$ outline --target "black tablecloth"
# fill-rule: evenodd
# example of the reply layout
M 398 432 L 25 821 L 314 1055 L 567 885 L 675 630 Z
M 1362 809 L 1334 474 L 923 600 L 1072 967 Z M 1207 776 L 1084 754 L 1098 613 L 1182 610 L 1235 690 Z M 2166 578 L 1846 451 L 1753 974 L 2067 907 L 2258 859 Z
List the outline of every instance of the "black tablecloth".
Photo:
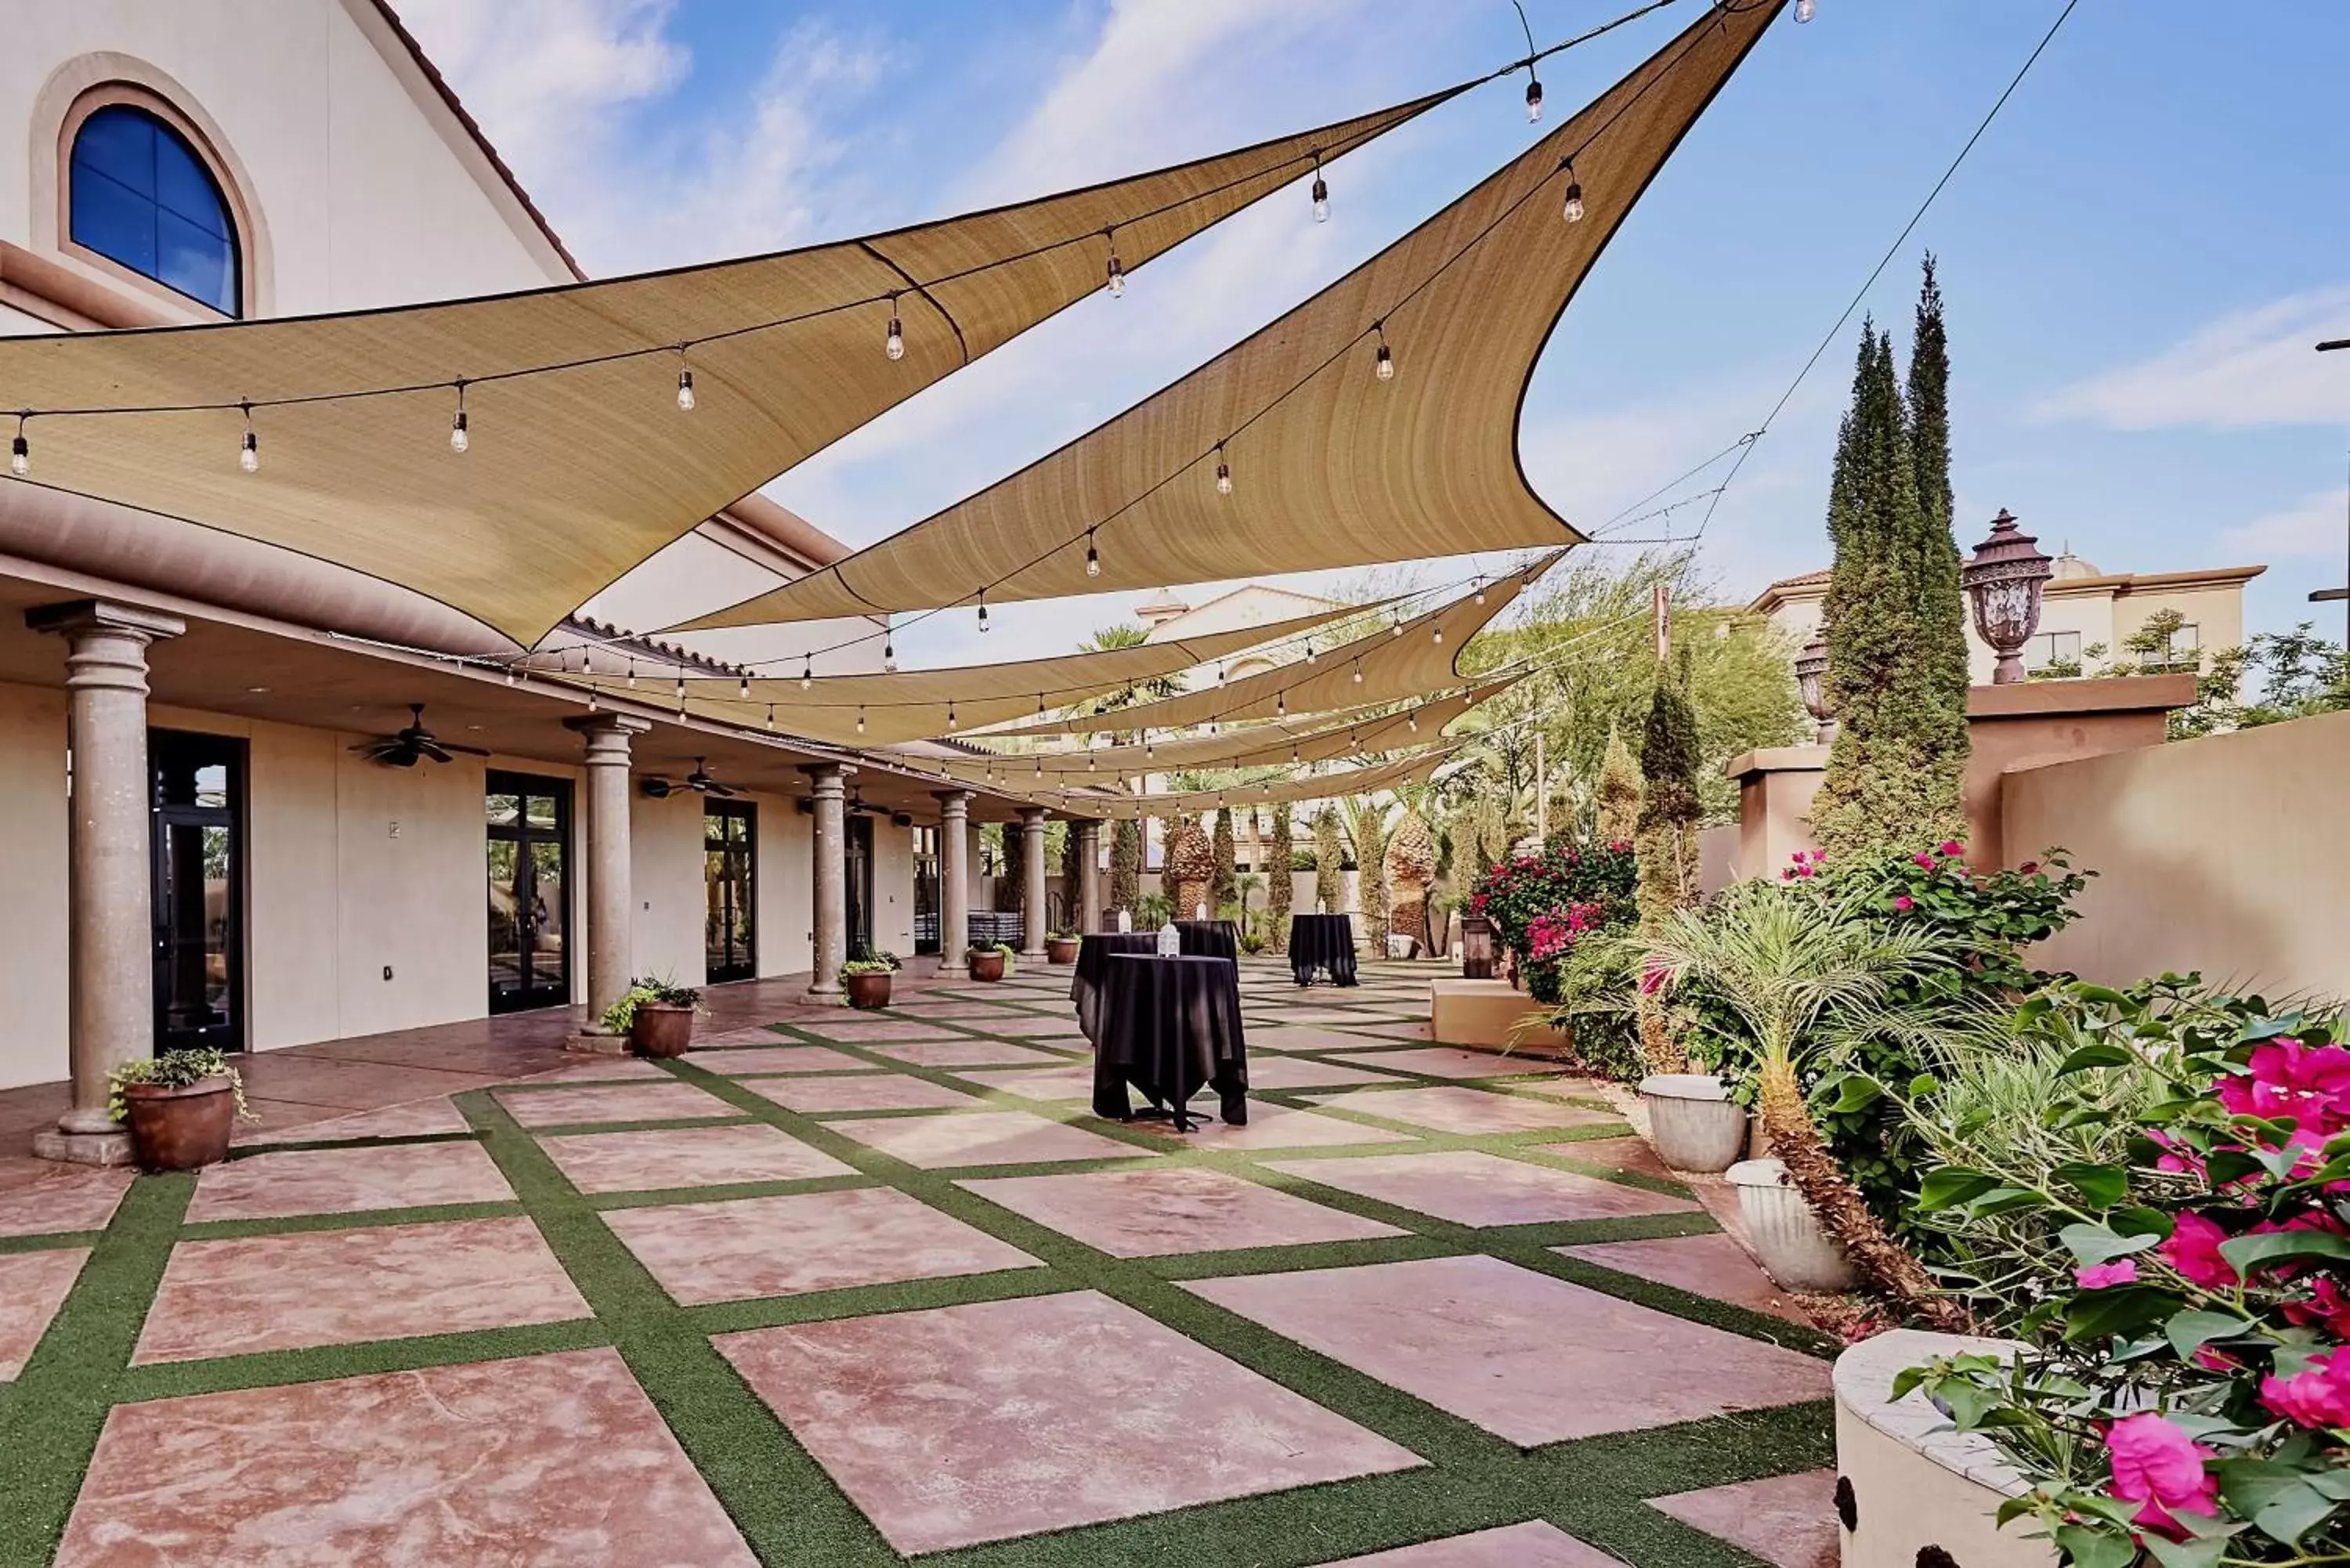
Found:
M 1096 1054 L 1093 1102 L 1095 1115 L 1124 1120 L 1133 1116 L 1128 1088 L 1139 1090 L 1152 1107 L 1171 1114 L 1178 1130 L 1189 1131 L 1193 1125 L 1185 1108 L 1190 1097 L 1203 1086 L 1216 1090 L 1222 1120 L 1238 1126 L 1246 1124 L 1246 1062 L 1236 964 L 1220 958 L 1118 954 L 1106 957 L 1107 977 L 1101 992 L 1101 1034 Z
M 1078 956 L 1074 968 L 1071 998 L 1085 1037 L 1098 1048 L 1100 1038 L 1101 993 L 1107 974 L 1109 956 L 1116 953 L 1155 953 L 1157 938 L 1154 931 L 1082 933 Z
M 1181 953 L 1187 956 L 1219 957 L 1236 961 L 1239 955 L 1237 926 L 1232 920 L 1179 920 L 1175 922 Z
M 1356 958 L 1351 918 L 1344 914 L 1295 914 L 1292 919 L 1288 948 L 1294 977 L 1299 986 L 1310 985 L 1315 968 L 1326 969 L 1334 984 L 1350 987 L 1357 984 Z

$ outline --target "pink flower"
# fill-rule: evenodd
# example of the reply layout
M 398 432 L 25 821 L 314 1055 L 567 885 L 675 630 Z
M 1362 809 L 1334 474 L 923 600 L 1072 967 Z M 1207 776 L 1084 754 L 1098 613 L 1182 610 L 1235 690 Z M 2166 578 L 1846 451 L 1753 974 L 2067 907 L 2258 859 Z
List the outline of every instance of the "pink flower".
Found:
M 2168 1262 L 2190 1282 L 2208 1290 L 2231 1286 L 2240 1282 L 2236 1270 L 2220 1252 L 2220 1244 L 2229 1239 L 2227 1232 L 2211 1220 L 2193 1212 L 2183 1212 L 2176 1217 L 2173 1233 L 2158 1249 Z
M 2212 1451 L 2194 1443 L 2182 1429 L 2160 1415 L 2147 1411 L 2117 1420 L 2106 1435 L 2112 1476 L 2111 1491 L 2116 1499 L 2143 1503 L 2133 1519 L 2136 1523 L 2174 1537 L 2182 1536 L 2175 1516 L 2180 1512 L 2216 1516 L 2217 1482 L 2203 1465 Z
M 1792 882 L 1794 878 L 1796 868 L 1793 867 L 1782 868 L 1781 874 L 1783 881 Z
M 1936 867 L 1937 861 L 1932 854 L 1920 851 L 1912 857 L 1914 863 L 1922 867 L 1931 869 Z
M 2092 1290 L 2136 1282 L 2138 1277 L 2135 1259 L 2126 1257 L 2110 1262 L 2083 1266 L 2075 1271 L 2075 1282 L 2082 1289 Z
M 2020 873 L 2027 877 L 2038 874 L 2041 868 L 2037 862 L 2027 861 L 2019 867 Z
M 2282 1311 L 2292 1322 L 2304 1325 L 2322 1325 L 2336 1338 L 2350 1338 L 2350 1300 L 2333 1278 L 2322 1276 L 2315 1281 L 2310 1299 L 2283 1303 Z
M 2338 1349 L 2312 1358 L 2307 1369 L 2289 1379 L 2271 1375 L 2261 1382 L 2261 1402 L 2273 1412 L 2309 1428 L 2318 1429 L 2350 1427 L 2350 1359 Z
M 1964 845 L 1956 841 L 1945 841 L 1937 846 L 1937 853 L 1947 857 L 1962 857 L 1965 852 Z
M 2291 1121 L 2303 1132 L 2324 1138 L 2350 1125 L 2350 1050 L 2331 1046 L 2309 1047 L 2293 1039 L 2262 1044 L 2252 1053 L 2247 1075 L 2229 1076 L 2216 1085 L 2216 1098 L 2233 1115 Z
M 1898 895 L 1892 901 L 1894 909 L 1900 911 L 1908 911 L 1914 908 L 1914 900 L 1909 895 Z
M 1639 984 L 1643 995 L 1654 995 L 1663 989 L 1669 977 L 1667 966 L 1651 957 L 1644 967 Z

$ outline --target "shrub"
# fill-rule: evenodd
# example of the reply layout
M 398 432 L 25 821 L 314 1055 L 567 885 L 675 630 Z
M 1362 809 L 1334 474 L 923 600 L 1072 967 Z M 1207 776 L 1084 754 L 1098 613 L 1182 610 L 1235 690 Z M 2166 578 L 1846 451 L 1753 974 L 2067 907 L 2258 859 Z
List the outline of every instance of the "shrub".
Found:
M 680 985 L 665 978 L 632 978 L 626 992 L 605 1011 L 598 1022 L 606 1032 L 617 1034 L 629 1033 L 639 1010 L 648 1004 L 681 1006 L 700 1011 L 700 989 Z
M 895 959 L 888 955 L 878 954 L 870 957 L 853 959 L 841 965 L 840 973 L 845 976 L 893 973 L 899 966 Z
M 170 1088 L 190 1087 L 211 1079 L 224 1077 L 229 1081 L 238 1119 L 255 1119 L 246 1102 L 241 1074 L 228 1062 L 224 1054 L 216 1048 L 170 1050 L 154 1056 L 122 1062 L 109 1071 L 109 1115 L 118 1122 L 128 1119 L 128 1108 L 124 1089 L 130 1085 L 149 1085 Z
M 1629 845 L 1616 843 L 1581 850 L 1555 839 L 1540 851 L 1498 861 L 1476 881 L 1468 901 L 1468 911 L 1493 921 L 1498 943 L 1517 954 L 1532 997 L 1547 1005 L 1561 1002 L 1561 967 L 1586 934 L 1628 926 L 1636 918 L 1637 862 Z

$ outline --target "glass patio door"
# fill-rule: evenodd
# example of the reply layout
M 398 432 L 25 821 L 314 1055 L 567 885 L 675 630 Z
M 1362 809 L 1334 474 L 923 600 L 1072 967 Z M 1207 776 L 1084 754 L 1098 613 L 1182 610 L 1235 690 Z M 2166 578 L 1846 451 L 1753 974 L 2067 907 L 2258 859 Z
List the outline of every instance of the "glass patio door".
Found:
M 705 802 L 705 875 L 707 907 L 705 934 L 705 977 L 708 983 L 749 979 L 756 973 L 755 923 L 755 805 L 748 801 L 711 799 Z
M 939 827 L 917 826 L 913 830 L 914 953 L 936 955 L 941 951 L 941 882 Z
M 492 772 L 486 781 L 489 1011 L 497 1013 L 565 1004 L 570 1000 L 567 930 L 567 871 L 571 794 L 568 781 Z
M 873 911 L 873 820 L 860 812 L 847 815 L 844 851 L 846 880 L 847 953 L 852 959 L 872 951 Z
M 154 1022 L 155 1051 L 201 1048 L 242 1051 L 243 883 L 245 742 L 236 738 L 159 730 L 150 733 Z

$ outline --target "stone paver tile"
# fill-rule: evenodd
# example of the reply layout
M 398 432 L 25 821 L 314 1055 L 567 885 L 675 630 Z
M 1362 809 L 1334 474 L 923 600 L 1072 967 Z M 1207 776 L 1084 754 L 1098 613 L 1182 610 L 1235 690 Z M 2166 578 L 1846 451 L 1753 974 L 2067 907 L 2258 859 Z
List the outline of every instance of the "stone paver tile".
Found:
M 672 1082 L 672 1075 L 650 1060 L 626 1055 L 584 1054 L 548 1071 L 536 1074 L 516 1081 L 539 1085 L 604 1083 Z
M 497 1098 L 516 1122 L 526 1127 L 609 1122 L 678 1120 L 738 1115 L 735 1107 L 696 1086 L 675 1081 L 661 1084 L 501 1090 Z
M 1315 1147 L 1412 1141 L 1412 1135 L 1269 1104 L 1252 1103 L 1249 1124 L 1242 1127 L 1207 1121 L 1191 1134 L 1178 1134 L 1164 1121 L 1139 1121 L 1131 1125 L 1139 1130 L 1163 1135 L 1169 1141 L 1211 1148 L 1250 1150 Z M 1194 1109 L 1212 1112 L 1212 1100 L 1194 1102 Z
M 254 1146 L 289 1141 L 319 1141 L 381 1137 L 403 1137 L 468 1133 L 471 1126 L 446 1096 L 441 1097 L 326 1119 L 294 1127 L 265 1130 L 239 1140 L 241 1144 Z
M 895 1549 L 909 1555 L 1419 1465 L 1419 1459 L 1122 1304 L 1090 1292 L 754 1330 L 717 1337 L 720 1349 Z
M 1347 1086 L 1368 1083 L 1393 1083 L 1396 1078 L 1362 1068 L 1330 1064 L 1305 1057 L 1273 1055 L 1253 1056 L 1247 1066 L 1251 1089 L 1286 1090 Z
M 807 1073 L 874 1072 L 878 1065 L 868 1060 L 824 1046 L 809 1045 L 772 1044 L 694 1054 L 689 1058 L 694 1064 L 717 1075 Z
M 1396 1040 L 1422 1041 L 1433 1039 L 1432 1026 L 1425 1022 L 1403 1022 L 1388 1023 L 1367 1023 L 1359 1028 L 1361 1033 Z
M 876 1053 L 918 1066 L 950 1068 L 983 1065 L 1045 1064 L 1067 1060 L 1065 1056 L 1029 1046 L 1007 1043 L 973 1039 L 925 1043 L 898 1043 L 873 1046 Z
M 182 1241 L 174 1246 L 133 1358 L 140 1365 L 569 1320 L 590 1315 L 586 1304 L 529 1219 L 515 1217 L 304 1232 L 230 1240 Z
M 606 1222 L 676 1301 L 688 1305 L 1042 1266 L 1037 1260 L 894 1189 L 872 1188 L 607 1211 Z
M 1503 1055 L 1497 1053 L 1447 1046 L 1433 1046 L 1422 1049 L 1381 1050 L 1332 1058 L 1353 1064 L 1386 1068 L 1393 1071 L 1449 1079 L 1476 1079 L 1532 1076 L 1556 1077 L 1565 1071 L 1557 1064 L 1522 1054 Z
M 1777 1568 L 1837 1568 L 1841 1547 L 1835 1500 L 1835 1471 L 1822 1469 L 1651 1499 L 1648 1505 L 1718 1539 L 1729 1542 Z
M 1277 1163 L 1272 1168 L 1362 1196 L 1466 1225 L 1480 1227 L 1596 1220 L 1696 1210 L 1700 1205 L 1638 1188 L 1471 1149 Z
M 827 1127 L 921 1168 L 1054 1162 L 1128 1156 L 1145 1157 L 1149 1152 L 1084 1129 L 1023 1111 L 1003 1110 L 944 1116 L 833 1120 Z
M 744 1081 L 743 1087 L 793 1110 L 806 1113 L 968 1107 L 982 1104 L 973 1096 L 925 1080 L 894 1073 L 872 1075 L 822 1076 L 805 1078 L 754 1078 Z
M 56 1561 L 63 1568 L 168 1563 L 175 1568 L 295 1568 L 305 1564 L 556 1563 L 651 1568 L 687 1563 L 716 1568 L 754 1568 L 756 1560 L 616 1351 L 604 1348 L 118 1405 L 109 1415 Z
M 954 1031 L 938 1028 L 928 1022 L 911 1019 L 879 1019 L 858 1016 L 830 1019 L 814 1023 L 798 1022 L 798 1028 L 836 1041 L 851 1042 L 862 1044 L 883 1041 L 934 1040 L 961 1038 Z
M 764 1045 L 782 1043 L 783 1038 L 764 1024 L 730 1028 L 709 1033 L 698 1033 L 693 1044 L 694 1049 L 745 1045 Z
M 1465 1256 L 1193 1282 L 1182 1287 L 1523 1447 L 1710 1417 L 1733 1411 L 1824 1398 L 1830 1391 L 1827 1363 L 1679 1318 L 1485 1256 Z
M 958 1074 L 972 1083 L 1030 1098 L 1050 1101 L 1090 1100 L 1094 1071 L 1088 1064 L 1052 1067 L 1041 1070 L 982 1068 Z
M 750 1123 L 711 1127 L 566 1135 L 541 1139 L 543 1148 L 582 1193 L 649 1190 L 744 1182 L 797 1180 L 851 1175 L 853 1168 L 779 1129 L 764 1124 Z
M 1326 1568 L 1622 1568 L 1621 1560 L 1581 1542 L 1544 1521 L 1534 1521 L 1439 1540 L 1327 1564 Z
M 1385 1022 L 1353 1011 L 1344 1009 L 1274 1005 L 1260 1002 L 1245 1010 L 1253 1013 L 1273 1015 L 1272 1021 L 1280 1025 L 1356 1026 Z
M 1570 1245 L 1553 1249 L 1561 1254 L 1808 1326 L 1812 1320 L 1776 1286 L 1732 1237 L 1718 1234 Z
M 1322 1101 L 1326 1105 L 1455 1134 L 1476 1135 L 1617 1123 L 1621 1119 L 1616 1114 L 1558 1102 L 1508 1096 L 1461 1085 L 1447 1085 L 1393 1091 L 1362 1090 Z
M 1247 1031 L 1247 1042 L 1252 1054 L 1259 1051 L 1303 1052 L 1307 1051 L 1359 1051 L 1373 1043 L 1359 1035 L 1322 1027 L 1305 1027 L 1284 1023 L 1269 1026 L 1251 1025 Z
M 137 1172 L 126 1168 L 61 1168 L 0 1194 L 0 1236 L 54 1234 L 105 1229 Z
M 185 1218 L 189 1220 L 253 1220 L 451 1204 L 513 1201 L 515 1195 L 484 1149 L 468 1140 L 259 1153 L 208 1168 L 201 1173 Z
M 12 1380 L 22 1371 L 78 1275 L 81 1266 L 90 1254 L 88 1249 L 58 1249 L 0 1255 L 0 1384 Z
M 1048 1039 L 1083 1039 L 1082 1026 L 1073 1018 L 1029 1017 L 986 1023 L 983 1027 L 991 1033 L 1022 1038 Z
M 910 1001 L 894 1005 L 889 1011 L 890 1014 L 904 1014 L 906 1021 L 927 1023 L 937 1021 L 968 1022 L 972 1023 L 1003 1018 L 1008 1015 L 1005 1009 L 992 1004 L 957 1001 Z
M 1669 1179 L 1677 1179 L 1643 1138 L 1635 1136 L 1599 1139 L 1588 1139 L 1543 1146 L 1545 1151 L 1578 1161 Z
M 959 1184 L 1003 1207 L 1113 1256 L 1128 1258 L 1362 1240 L 1403 1233 L 1388 1226 L 1292 1196 L 1224 1172 L 1180 1167 L 972 1180 Z

